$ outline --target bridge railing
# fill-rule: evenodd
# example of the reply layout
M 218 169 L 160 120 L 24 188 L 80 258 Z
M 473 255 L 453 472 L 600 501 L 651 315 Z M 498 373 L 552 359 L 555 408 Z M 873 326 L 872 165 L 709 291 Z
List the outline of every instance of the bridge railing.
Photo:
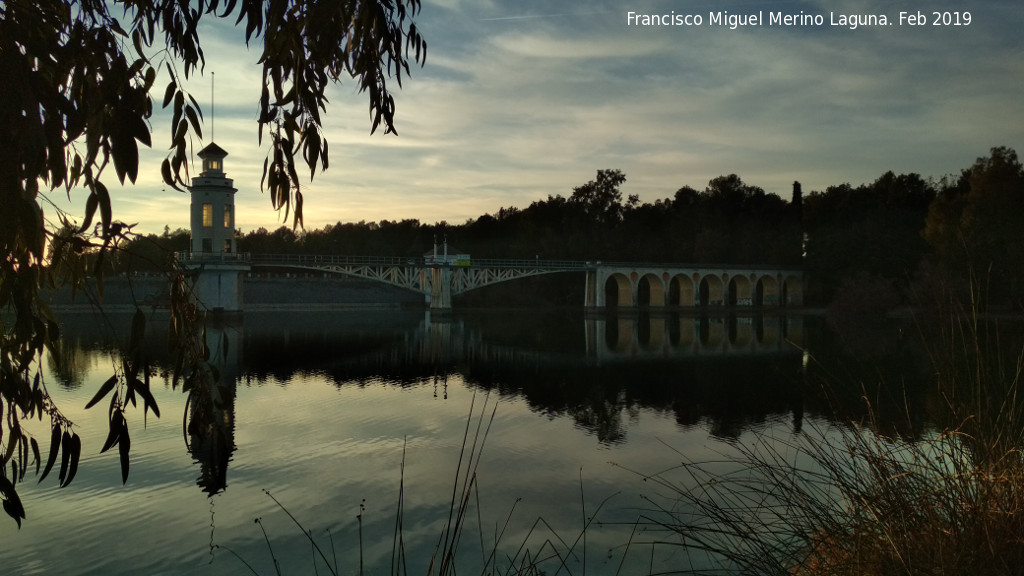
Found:
M 456 263 L 454 258 L 444 261 L 421 257 L 346 256 L 338 255 L 294 254 L 252 254 L 248 261 L 255 265 L 266 266 L 307 266 L 311 267 L 334 266 L 385 266 L 408 267 L 476 267 L 499 268 L 537 268 L 567 270 L 584 270 L 594 268 L 599 262 L 592 262 L 564 260 L 516 259 L 477 259 Z
M 183 251 L 179 252 L 175 252 L 175 257 L 178 262 L 198 262 L 202 263 L 211 262 L 250 262 L 251 254 L 247 253 L 216 253 L 194 252 Z
M 422 265 L 422 258 L 371 256 L 354 256 L 307 254 L 252 254 L 252 264 L 267 266 L 279 265 L 284 266 L 308 266 L 317 267 L 326 265 L 349 266 L 410 266 L 417 265 L 417 259 Z
M 515 268 L 519 269 L 528 268 L 536 268 L 566 270 L 584 270 L 593 268 L 599 263 L 591 261 L 559 260 L 525 259 L 473 259 L 470 265 L 478 267 L 499 268 Z
M 305 267 L 346 266 L 445 267 L 467 267 L 558 270 L 592 270 L 600 266 L 609 267 L 690 267 L 708 269 L 763 269 L 800 271 L 798 267 L 783 267 L 767 265 L 707 264 L 689 264 L 646 262 L 623 262 L 567 260 L 521 259 L 474 259 L 456 262 L 453 256 L 446 261 L 429 257 L 348 256 L 342 255 L 296 254 L 207 253 L 196 252 L 178 252 L 175 257 L 182 262 L 243 262 L 261 266 L 300 266 Z
M 677 268 L 770 270 L 801 271 L 797 266 L 783 266 L 764 264 L 684 263 L 650 262 L 624 262 L 593 260 L 547 260 L 539 258 L 475 258 L 457 261 L 453 255 L 446 259 L 420 256 L 349 256 L 333 254 L 254 254 L 246 252 L 229 254 L 202 252 L 175 252 L 178 262 L 247 262 L 257 265 L 311 266 L 311 268 L 327 265 L 354 266 L 366 265 L 375 266 L 414 266 L 418 268 L 429 266 L 460 268 L 572 270 L 594 270 L 601 266 L 608 268 L 635 268 L 639 266 Z

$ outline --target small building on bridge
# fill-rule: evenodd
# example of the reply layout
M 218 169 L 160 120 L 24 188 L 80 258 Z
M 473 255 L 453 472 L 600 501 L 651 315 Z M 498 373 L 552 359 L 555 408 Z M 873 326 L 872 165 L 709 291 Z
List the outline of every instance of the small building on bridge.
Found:
M 461 251 L 454 247 L 449 247 L 447 241 L 444 242 L 440 253 L 436 241 L 431 251 L 424 253 L 424 262 L 426 266 L 462 266 L 467 267 L 471 265 L 471 255 Z

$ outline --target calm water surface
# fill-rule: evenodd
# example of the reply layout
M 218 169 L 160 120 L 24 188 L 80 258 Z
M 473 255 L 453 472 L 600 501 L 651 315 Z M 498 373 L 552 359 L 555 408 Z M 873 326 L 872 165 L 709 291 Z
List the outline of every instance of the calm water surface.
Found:
M 723 459 L 739 444 L 790 438 L 808 428 L 828 428 L 828 415 L 808 392 L 807 359 L 815 348 L 833 349 L 818 320 L 796 316 L 717 318 L 627 316 L 587 318 L 581 313 L 484 312 L 432 320 L 421 312 L 419 311 L 250 313 L 240 322 L 210 332 L 228 335 L 221 368 L 225 382 L 234 383 L 211 428 L 183 432 L 186 396 L 158 377 L 153 383 L 162 418 L 129 410 L 132 439 L 131 476 L 123 487 L 116 450 L 98 454 L 107 430 L 105 402 L 87 412 L 83 407 L 110 373 L 117 340 L 95 316 L 70 313 L 64 318 L 68 345 L 62 363 L 48 362 L 48 387 L 83 439 L 82 463 L 73 484 L 60 490 L 55 479 L 18 485 L 28 516 L 20 530 L 11 522 L 0 522 L 0 565 L 11 574 L 275 574 L 275 556 L 284 574 L 326 573 L 313 556 L 304 528 L 344 573 L 389 574 L 400 501 L 405 566 L 410 574 L 425 574 L 447 518 L 460 463 L 464 434 L 495 413 L 478 466 L 477 488 L 459 547 L 459 573 L 476 573 L 500 532 L 499 567 L 525 545 L 535 554 L 559 554 L 569 559 L 569 574 L 614 574 L 625 560 L 624 573 L 684 571 L 705 561 L 685 554 L 664 534 L 641 531 L 626 542 L 649 497 L 671 501 L 632 471 L 656 473 L 680 463 L 676 451 L 695 461 Z M 159 367 L 165 321 L 157 312 L 150 319 L 152 349 Z M 33 429 L 40 439 L 49 439 L 46 421 Z M 264 491 L 271 493 L 302 525 L 301 529 Z M 112 326 L 128 326 L 129 318 L 114 317 Z M 574 544 L 586 521 L 586 541 Z

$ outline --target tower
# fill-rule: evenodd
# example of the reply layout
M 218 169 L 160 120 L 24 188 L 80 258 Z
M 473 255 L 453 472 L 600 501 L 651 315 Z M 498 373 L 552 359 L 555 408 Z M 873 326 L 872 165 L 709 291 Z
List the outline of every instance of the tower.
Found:
M 233 186 L 233 181 L 225 176 L 224 167 L 224 158 L 229 154 L 216 144 L 212 142 L 197 154 L 201 158 L 203 170 L 198 176 L 192 179 L 191 191 L 191 215 L 190 224 L 192 253 L 207 255 L 235 254 L 237 250 L 234 228 L 235 221 L 234 196 L 237 191 Z
M 235 235 L 235 213 L 234 198 L 237 191 L 233 186 L 233 181 L 224 175 L 224 158 L 229 154 L 216 144 L 212 142 L 197 154 L 202 161 L 202 172 L 193 179 L 189 188 L 191 196 L 190 217 L 191 242 L 188 266 L 194 273 L 194 291 L 200 305 L 210 311 L 224 313 L 241 313 L 243 300 L 243 282 L 241 276 L 251 268 L 247 259 L 238 253 Z

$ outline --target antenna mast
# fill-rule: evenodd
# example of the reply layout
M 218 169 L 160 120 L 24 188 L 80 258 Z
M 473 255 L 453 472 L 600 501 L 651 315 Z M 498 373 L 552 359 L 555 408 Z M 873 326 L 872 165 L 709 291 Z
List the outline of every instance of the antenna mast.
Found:
M 211 72 L 212 79 L 211 80 L 211 144 L 215 139 L 215 100 L 214 96 L 215 88 L 215 72 Z

